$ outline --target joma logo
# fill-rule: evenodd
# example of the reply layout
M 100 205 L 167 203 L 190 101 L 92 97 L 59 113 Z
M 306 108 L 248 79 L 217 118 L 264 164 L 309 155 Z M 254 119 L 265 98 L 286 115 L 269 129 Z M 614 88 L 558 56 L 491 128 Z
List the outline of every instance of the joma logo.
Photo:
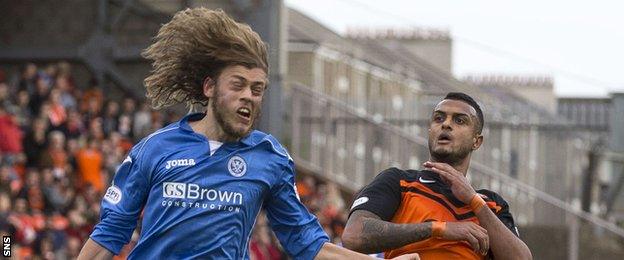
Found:
M 195 165 L 195 163 L 194 159 L 175 159 L 177 160 L 172 160 L 166 161 L 166 165 L 165 168 L 168 169 L 173 168 L 171 167 L 186 166 L 191 166 Z

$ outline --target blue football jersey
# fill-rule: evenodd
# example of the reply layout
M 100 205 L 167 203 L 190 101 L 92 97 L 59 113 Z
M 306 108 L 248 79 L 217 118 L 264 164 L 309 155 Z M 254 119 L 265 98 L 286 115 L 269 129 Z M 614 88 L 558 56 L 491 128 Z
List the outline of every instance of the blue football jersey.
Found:
M 111 186 L 105 193 L 101 208 L 101 222 L 95 226 L 90 238 L 117 255 L 128 242 L 142 212 L 143 216 L 139 241 L 130 254 L 129 259 L 182 259 L 193 258 L 226 259 L 248 259 L 248 243 L 257 216 L 261 208 L 265 209 L 272 229 L 287 252 L 296 259 L 313 259 L 328 238 L 314 215 L 310 214 L 298 198 L 294 186 L 294 167 L 293 160 L 275 138 L 259 131 L 254 131 L 248 136 L 235 143 L 225 143 L 211 155 L 208 138 L 192 130 L 188 122 L 201 119 L 205 114 L 192 114 L 148 136 L 135 145 L 117 171 Z

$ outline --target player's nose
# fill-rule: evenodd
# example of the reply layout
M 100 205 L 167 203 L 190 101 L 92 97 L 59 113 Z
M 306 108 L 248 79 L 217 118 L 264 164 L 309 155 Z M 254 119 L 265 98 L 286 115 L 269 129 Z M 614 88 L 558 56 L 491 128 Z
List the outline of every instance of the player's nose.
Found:
M 240 98 L 239 96 L 240 100 L 251 101 L 253 94 L 251 88 L 247 87 L 241 92 Z
M 442 129 L 451 129 L 452 118 L 450 117 L 449 117 L 443 121 L 441 125 Z

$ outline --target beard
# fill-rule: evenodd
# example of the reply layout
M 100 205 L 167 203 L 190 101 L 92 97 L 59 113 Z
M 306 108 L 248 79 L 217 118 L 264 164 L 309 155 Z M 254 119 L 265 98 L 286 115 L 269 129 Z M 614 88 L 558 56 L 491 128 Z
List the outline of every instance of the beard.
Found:
M 430 139 L 428 143 L 430 155 L 434 161 L 446 163 L 450 165 L 456 165 L 466 158 L 472 151 L 471 144 L 466 144 L 462 145 L 459 149 L 454 151 L 449 149 L 437 149 L 433 148 L 434 142 Z
M 228 114 L 228 112 L 219 92 L 217 87 L 215 90 L 215 95 L 214 100 L 211 104 L 212 110 L 217 123 L 227 136 L 237 140 L 247 136 L 253 130 L 256 120 L 260 114 L 260 108 L 252 107 L 254 112 L 250 116 L 251 123 L 250 126 L 244 129 L 238 129 L 234 127 L 232 122 L 236 116 L 236 113 L 232 114 Z

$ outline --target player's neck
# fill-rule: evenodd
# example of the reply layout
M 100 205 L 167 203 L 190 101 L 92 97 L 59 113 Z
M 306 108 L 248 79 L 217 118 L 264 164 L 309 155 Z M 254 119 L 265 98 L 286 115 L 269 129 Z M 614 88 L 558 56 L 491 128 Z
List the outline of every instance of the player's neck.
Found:
M 210 140 L 224 143 L 229 142 L 235 142 L 240 140 L 229 135 L 225 132 L 221 126 L 217 121 L 211 108 L 207 108 L 206 115 L 201 120 L 188 123 L 194 131 L 205 136 Z
M 437 158 L 432 157 L 431 156 L 429 160 L 433 162 L 441 162 L 449 164 L 452 167 L 456 170 L 460 172 L 465 176 L 467 175 L 467 172 L 470 164 L 471 154 L 468 154 L 465 158 L 456 162 L 448 162 L 440 160 L 435 159 Z

